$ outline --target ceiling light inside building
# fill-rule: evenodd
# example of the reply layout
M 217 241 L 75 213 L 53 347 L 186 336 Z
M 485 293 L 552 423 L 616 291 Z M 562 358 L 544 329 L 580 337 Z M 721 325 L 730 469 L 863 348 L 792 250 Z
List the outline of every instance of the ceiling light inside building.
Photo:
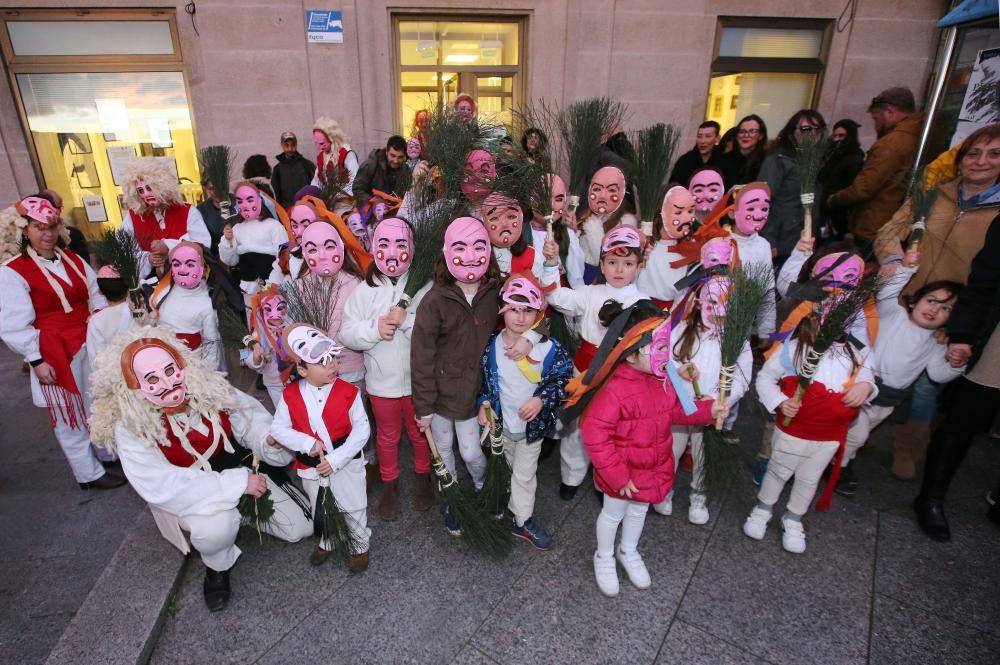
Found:
M 470 64 L 474 63 L 479 59 L 479 55 L 463 54 L 450 54 L 445 57 L 444 63 L 457 65 Z
M 418 41 L 416 45 L 416 49 L 421 57 L 424 59 L 435 59 L 439 48 L 441 44 L 439 40 L 427 40 L 423 41 Z

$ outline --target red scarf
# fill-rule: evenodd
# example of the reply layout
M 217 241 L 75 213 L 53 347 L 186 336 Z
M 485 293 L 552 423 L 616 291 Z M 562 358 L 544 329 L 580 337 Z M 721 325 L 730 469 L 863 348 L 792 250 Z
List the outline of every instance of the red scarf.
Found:
M 137 242 L 144 251 L 149 252 L 153 241 L 171 239 L 178 240 L 188 232 L 187 223 L 190 205 L 186 203 L 169 205 L 164 212 L 164 226 L 161 228 L 153 212 L 149 210 L 141 216 L 133 209 L 128 209 L 133 224 L 134 236 Z

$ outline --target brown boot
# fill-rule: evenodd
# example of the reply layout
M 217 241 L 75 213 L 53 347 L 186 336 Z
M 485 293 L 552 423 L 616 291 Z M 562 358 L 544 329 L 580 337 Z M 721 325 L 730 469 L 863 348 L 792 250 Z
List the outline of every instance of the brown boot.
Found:
M 380 481 L 379 473 L 379 469 L 378 465 L 374 463 L 366 464 L 366 488 L 367 494 L 371 495 L 373 492 L 376 485 Z
M 353 574 L 362 572 L 368 568 L 369 562 L 369 554 L 367 551 L 363 553 L 352 555 L 349 567 L 349 572 Z
M 330 551 L 324 549 L 318 545 L 316 545 L 309 558 L 311 565 L 318 566 L 326 562 L 330 555 Z
M 424 512 L 430 509 L 434 502 L 434 496 L 431 479 L 429 473 L 416 473 L 415 478 L 414 493 L 411 504 L 412 509 L 419 512 Z
M 401 504 L 398 483 L 398 479 L 383 482 L 383 489 L 378 501 L 377 510 L 380 517 L 383 521 L 394 521 L 399 518 L 401 510 Z
M 922 460 L 929 443 L 930 433 L 929 427 L 926 423 L 910 422 L 903 424 L 897 424 L 894 428 L 894 446 L 891 472 L 894 477 L 901 480 L 912 480 L 916 478 L 917 466 Z

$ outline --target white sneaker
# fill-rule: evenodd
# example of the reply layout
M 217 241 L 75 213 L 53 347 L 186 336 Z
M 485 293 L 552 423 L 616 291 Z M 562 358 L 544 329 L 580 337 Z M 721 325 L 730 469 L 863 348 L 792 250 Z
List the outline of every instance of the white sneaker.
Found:
M 688 519 L 690 523 L 697 525 L 704 525 L 709 521 L 710 515 L 706 505 L 707 498 L 704 494 L 692 493 L 690 496 L 690 505 L 688 513 Z
M 593 560 L 595 579 L 600 590 L 605 596 L 614 597 L 618 595 L 620 589 L 616 566 L 614 557 L 601 557 L 595 552 Z
M 801 521 L 797 521 L 783 518 L 781 522 L 783 531 L 782 542 L 783 548 L 788 552 L 798 554 L 804 553 L 806 549 L 806 540 L 804 530 Z
M 772 516 L 772 513 L 759 507 L 755 507 L 746 520 L 743 526 L 743 531 L 745 535 L 755 540 L 762 540 L 766 532 L 767 526 Z
M 641 556 L 637 551 L 624 552 L 620 547 L 616 549 L 616 558 L 625 570 L 632 585 L 639 589 L 646 589 L 650 587 L 651 583 L 650 577 Z
M 672 516 L 672 500 L 673 492 L 671 491 L 661 502 L 653 505 L 653 510 L 657 513 L 666 516 Z

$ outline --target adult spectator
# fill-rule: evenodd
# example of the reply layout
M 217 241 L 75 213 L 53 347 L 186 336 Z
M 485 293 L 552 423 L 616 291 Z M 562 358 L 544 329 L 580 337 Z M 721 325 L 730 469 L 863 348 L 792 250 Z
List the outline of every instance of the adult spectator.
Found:
M 819 189 L 822 194 L 819 199 L 820 207 L 819 217 L 824 228 L 828 229 L 833 237 L 840 239 L 847 233 L 847 211 L 843 208 L 831 208 L 825 204 L 825 198 L 850 186 L 863 166 L 865 156 L 858 139 L 859 124 L 852 119 L 842 119 L 834 123 L 830 138 L 832 149 L 819 171 L 817 179 Z
M 297 137 L 292 131 L 284 131 L 281 136 L 282 153 L 276 156 L 276 164 L 273 169 L 270 180 L 275 199 L 286 209 L 290 208 L 295 202 L 295 193 L 303 187 L 310 184 L 315 174 L 316 166 L 312 161 L 304 157 L 297 149 Z
M 848 229 L 866 246 L 874 241 L 879 230 L 904 201 L 909 173 L 912 167 L 925 114 L 916 112 L 913 93 L 906 87 L 889 88 L 873 98 L 868 110 L 873 120 L 878 137 L 869 151 L 863 167 L 849 187 L 827 197 L 826 203 L 829 208 L 854 208 Z
M 718 165 L 722 172 L 726 189 L 757 180 L 757 174 L 763 160 L 768 138 L 766 125 L 761 117 L 755 114 L 751 114 L 741 119 L 737 126 L 734 149 L 723 154 L 719 160 Z
M 86 263 L 90 264 L 90 259 L 89 248 L 85 237 L 82 232 L 70 223 L 64 219 L 64 225 L 69 235 L 69 240 L 68 247 L 82 258 Z M 49 189 L 45 189 L 38 195 L 42 198 L 50 202 L 57 212 L 61 215 L 63 210 L 63 199 L 55 190 Z
M 453 104 L 455 115 L 467 122 L 475 118 L 477 110 L 475 101 L 472 96 L 466 93 L 459 93 L 454 100 Z
M 771 190 L 771 205 L 769 222 L 759 233 L 770 242 L 775 258 L 775 264 L 780 265 L 789 256 L 800 238 L 804 222 L 804 212 L 800 196 L 800 181 L 795 159 L 797 146 L 803 141 L 818 140 L 826 125 L 823 116 L 815 110 L 803 109 L 793 115 L 768 147 L 768 154 L 763 161 L 759 170 L 758 180 L 766 182 Z
M 548 140 L 546 134 L 539 128 L 532 127 L 525 130 L 522 136 L 521 145 L 524 153 L 530 161 L 535 162 L 544 159 L 547 152 Z
M 696 143 L 694 148 L 680 156 L 675 164 L 668 181 L 681 184 L 686 187 L 695 171 L 704 166 L 716 166 L 721 155 L 721 150 L 717 155 L 717 148 L 720 140 L 721 130 L 719 123 L 709 120 L 700 124 L 696 136 Z
M 409 188 L 411 173 L 406 164 L 406 142 L 401 136 L 393 135 L 388 140 L 385 148 L 373 150 L 365 161 L 359 168 L 352 189 L 358 210 L 362 209 L 375 190 L 389 193 L 402 192 Z
M 265 155 L 260 154 L 253 154 L 245 162 L 243 168 L 243 179 L 251 182 L 261 190 L 273 198 L 274 194 L 271 188 L 270 180 L 272 175 L 272 170 Z

